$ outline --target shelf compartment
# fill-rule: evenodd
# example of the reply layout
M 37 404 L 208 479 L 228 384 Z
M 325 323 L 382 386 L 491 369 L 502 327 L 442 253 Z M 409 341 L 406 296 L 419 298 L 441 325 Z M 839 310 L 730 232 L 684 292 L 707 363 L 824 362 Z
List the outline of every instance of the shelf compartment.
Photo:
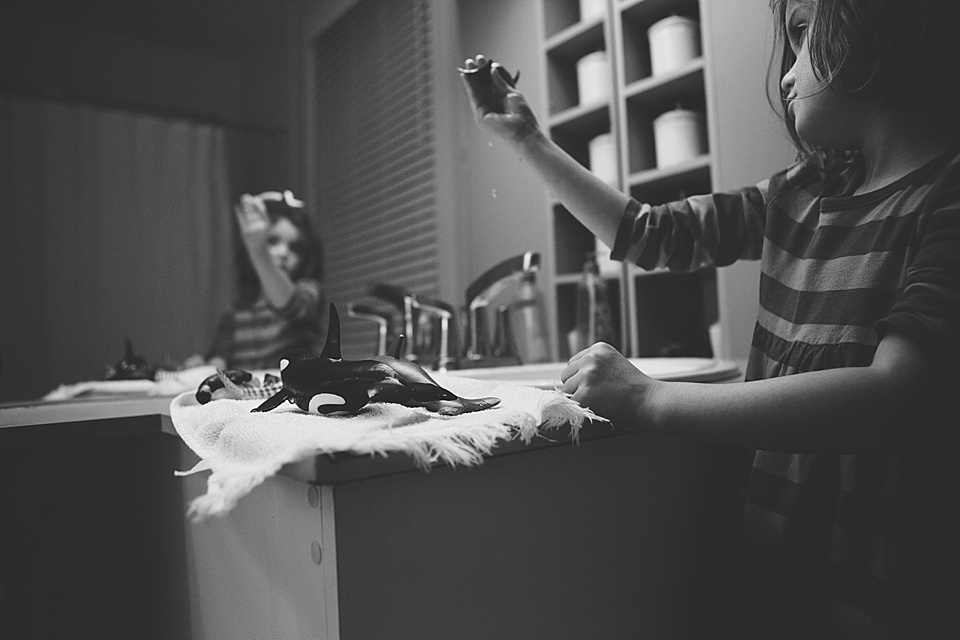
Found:
M 659 357 L 668 356 L 691 357 L 713 357 L 709 336 L 709 326 L 717 321 L 716 302 L 716 269 L 703 269 L 695 272 L 681 272 L 659 271 L 633 280 L 636 293 L 637 349 L 639 357 Z
M 709 180 L 711 157 L 708 153 L 685 162 L 661 169 L 660 168 L 650 169 L 634 173 L 629 178 L 629 184 L 630 188 L 639 187 L 668 187 L 692 182 L 696 183 L 704 180 Z
M 577 63 L 582 57 L 595 51 L 607 49 L 605 40 L 604 21 L 599 20 L 585 24 L 578 24 L 566 30 L 550 41 L 545 48 L 548 83 L 548 102 L 549 114 L 553 115 L 579 106 L 579 87 L 577 75 Z
M 594 135 L 610 131 L 610 123 L 609 104 L 604 102 L 585 105 L 579 105 L 565 110 L 549 118 L 548 125 L 551 131 L 560 131 L 565 134 Z
M 550 119 L 550 136 L 557 144 L 585 167 L 589 167 L 589 142 L 597 136 L 611 131 L 611 119 L 609 106 L 605 104 L 578 107 L 565 111 L 560 116 Z
M 691 61 L 682 67 L 668 74 L 648 77 L 632 82 L 625 87 L 624 94 L 629 103 L 646 107 L 655 107 L 659 105 L 668 104 L 679 97 L 687 97 L 703 93 L 704 79 L 704 62 L 702 57 Z
M 557 324 L 559 340 L 559 354 L 561 360 L 567 360 L 573 355 L 569 346 L 568 333 L 576 327 L 576 308 L 579 277 L 577 277 L 557 285 Z M 612 323 L 615 336 L 622 336 L 616 342 L 623 338 L 620 323 L 620 287 L 618 279 L 605 279 L 608 302 L 610 306 Z M 620 345 L 614 344 L 615 348 Z
M 552 208 L 554 218 L 555 270 L 558 278 L 568 276 L 576 277 L 582 272 L 584 263 L 589 252 L 595 251 L 595 239 L 592 233 L 560 204 L 554 204 Z
M 650 49 L 647 31 L 655 22 L 672 15 L 685 16 L 700 21 L 698 1 L 694 0 L 636 0 L 632 2 L 624 2 L 620 4 L 624 49 L 624 75 L 625 83 L 630 84 L 643 78 L 651 76 Z
M 629 176 L 628 181 L 631 196 L 641 202 L 652 204 L 660 204 L 688 196 L 708 193 L 712 192 L 711 169 L 711 155 L 703 155 L 686 162 L 662 169 L 650 169 L 634 173 Z
M 594 50 L 604 48 L 605 39 L 604 34 L 604 19 L 598 18 L 588 22 L 579 22 L 575 23 L 549 38 L 544 44 L 546 55 L 569 60 L 574 62 L 584 55 Z
M 592 20 L 585 23 L 581 20 L 579 0 L 550 0 L 544 3 L 544 20 L 545 38 L 549 40 L 561 39 L 570 32 L 585 28 L 589 28 L 601 19 Z
M 705 113 L 706 109 L 705 97 L 703 91 L 703 66 L 701 62 L 667 77 L 638 82 L 631 86 L 632 91 L 626 99 L 628 170 L 631 175 L 656 168 L 656 145 L 653 124 L 654 120 L 663 113 L 679 107 Z

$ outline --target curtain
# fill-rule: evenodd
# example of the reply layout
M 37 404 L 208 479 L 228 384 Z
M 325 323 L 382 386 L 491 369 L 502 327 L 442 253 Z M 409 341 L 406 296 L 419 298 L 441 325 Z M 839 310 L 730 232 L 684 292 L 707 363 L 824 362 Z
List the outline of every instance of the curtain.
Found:
M 63 383 L 97 379 L 105 366 L 123 358 L 125 337 L 152 364 L 172 364 L 208 348 L 219 312 L 229 304 L 233 282 L 230 193 L 227 182 L 227 135 L 220 127 L 90 106 L 16 97 L 0 98 L 0 401 L 36 397 Z

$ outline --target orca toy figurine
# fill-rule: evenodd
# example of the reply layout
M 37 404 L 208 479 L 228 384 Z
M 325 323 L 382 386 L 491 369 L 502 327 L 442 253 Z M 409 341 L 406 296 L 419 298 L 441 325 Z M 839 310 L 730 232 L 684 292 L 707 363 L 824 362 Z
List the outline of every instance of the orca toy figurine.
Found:
M 157 368 L 149 365 L 145 358 L 134 353 L 131 340 L 128 338 L 124 338 L 125 350 L 125 354 L 124 358 L 113 365 L 106 368 L 103 375 L 103 379 L 108 381 L 121 380 L 156 380 Z
M 438 385 L 419 365 L 399 357 L 403 350 L 404 335 L 400 335 L 390 349 L 394 356 L 376 356 L 367 360 L 345 361 L 341 357 L 339 316 L 335 305 L 331 303 L 326 342 L 320 355 L 288 354 L 280 361 L 282 389 L 251 411 L 264 412 L 280 406 L 285 400 L 294 403 L 302 410 L 311 413 L 328 414 L 339 413 L 354 414 L 370 403 L 393 403 L 413 407 L 422 407 L 437 414 L 450 416 L 492 408 L 500 403 L 500 399 L 493 397 L 474 399 L 462 398 Z

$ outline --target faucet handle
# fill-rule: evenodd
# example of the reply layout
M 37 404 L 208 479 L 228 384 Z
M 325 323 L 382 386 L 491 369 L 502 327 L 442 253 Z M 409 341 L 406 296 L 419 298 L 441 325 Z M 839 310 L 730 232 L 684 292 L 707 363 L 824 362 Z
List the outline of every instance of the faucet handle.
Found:
M 419 308 L 416 294 L 400 286 L 378 283 L 370 286 L 368 291 L 370 295 L 385 301 L 397 308 L 402 318 L 403 324 L 402 330 L 407 338 L 408 352 L 406 356 L 413 359 L 417 356 L 413 352 L 419 339 L 417 329 L 419 321 Z
M 456 343 L 456 331 L 454 322 L 456 318 L 456 309 L 448 303 L 438 300 L 420 296 L 416 296 L 414 300 L 415 307 L 437 317 L 440 331 L 437 367 L 442 370 L 457 366 L 458 347 Z
M 348 316 L 363 319 L 370 320 L 378 324 L 378 342 L 377 355 L 383 355 L 386 353 L 388 338 L 392 333 L 392 321 L 393 319 L 391 314 L 367 305 L 352 303 L 348 303 L 347 308 Z

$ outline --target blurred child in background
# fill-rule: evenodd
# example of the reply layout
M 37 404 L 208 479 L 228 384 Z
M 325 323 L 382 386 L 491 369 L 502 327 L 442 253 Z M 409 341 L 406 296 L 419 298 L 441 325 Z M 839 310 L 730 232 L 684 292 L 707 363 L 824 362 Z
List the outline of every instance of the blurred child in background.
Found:
M 237 248 L 238 296 L 231 308 L 222 314 L 212 346 L 205 356 L 193 355 L 184 364 L 188 367 L 208 364 L 224 369 L 260 370 L 277 368 L 281 354 L 293 348 L 319 354 L 325 332 L 327 306 L 322 285 L 323 254 L 320 240 L 314 233 L 303 203 L 290 192 L 267 191 L 258 195 L 243 194 L 234 209 L 241 240 Z

